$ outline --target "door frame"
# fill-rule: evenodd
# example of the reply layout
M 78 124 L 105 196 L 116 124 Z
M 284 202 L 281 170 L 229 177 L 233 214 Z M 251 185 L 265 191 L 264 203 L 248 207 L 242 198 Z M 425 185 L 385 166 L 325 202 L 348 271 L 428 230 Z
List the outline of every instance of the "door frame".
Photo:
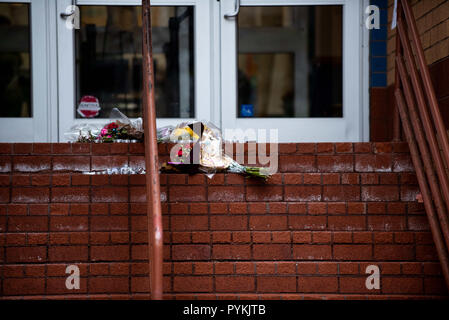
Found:
M 235 0 L 221 0 L 220 4 L 221 58 L 223 62 L 221 68 L 221 124 L 222 130 L 238 128 L 245 130 L 249 128 L 274 129 L 283 128 L 278 137 L 278 142 L 354 142 L 369 141 L 369 31 L 363 27 L 364 7 L 368 0 L 283 0 L 279 1 L 271 0 L 241 0 L 241 6 L 286 5 L 330 5 L 334 4 L 343 5 L 343 118 L 297 118 L 293 119 L 261 118 L 255 119 L 237 118 L 237 24 L 235 19 L 225 19 L 223 15 L 234 11 Z M 358 63 L 354 63 L 353 55 L 345 54 L 349 52 L 357 52 L 357 59 Z M 318 127 L 327 129 L 325 131 L 313 130 Z M 304 128 L 299 135 L 297 128 Z

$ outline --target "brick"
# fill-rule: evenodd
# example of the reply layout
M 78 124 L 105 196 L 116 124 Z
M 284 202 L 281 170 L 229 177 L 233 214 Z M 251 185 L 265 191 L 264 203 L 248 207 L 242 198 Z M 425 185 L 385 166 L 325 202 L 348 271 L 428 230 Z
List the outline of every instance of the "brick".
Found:
M 344 277 L 340 278 L 340 292 L 345 293 L 380 293 L 380 289 L 376 289 L 368 290 L 366 286 L 366 276 L 361 276 L 363 277 L 358 276 L 360 277 Z
M 44 294 L 45 292 L 45 278 L 31 278 L 19 279 L 11 278 L 9 279 L 4 279 L 3 288 L 3 292 L 5 296 L 29 295 Z
M 17 172 L 38 172 L 47 171 L 51 169 L 51 157 L 47 156 L 13 156 L 13 170 Z M 3 170 L 4 173 L 8 171 Z
M 290 232 L 286 231 L 284 232 L 272 232 L 272 242 L 275 243 L 290 243 L 291 241 L 291 237 Z
M 192 242 L 195 243 L 209 243 L 210 241 L 210 232 L 192 232 Z
M 50 215 L 68 215 L 69 213 L 69 204 L 60 204 L 56 203 L 50 205 Z
M 413 172 L 414 168 L 409 154 L 394 154 L 392 160 L 392 164 L 393 172 Z
M 209 245 L 173 245 L 172 248 L 172 260 L 206 260 L 210 259 L 211 251 Z
M 312 233 L 313 243 L 330 243 L 332 239 L 332 233 L 330 232 L 314 232 Z
M 344 263 L 339 263 L 339 273 L 343 275 L 346 274 L 359 274 L 359 265 L 358 263 L 346 262 L 342 262 Z
M 301 184 L 305 181 L 303 179 L 304 175 L 301 173 L 285 173 L 284 176 L 284 183 L 287 185 L 294 185 Z M 321 178 L 319 174 L 319 179 L 321 182 Z
M 41 246 L 37 247 L 6 247 L 6 263 L 16 263 L 39 262 L 44 262 L 46 258 L 46 247 Z
M 284 156 L 280 155 L 279 158 L 279 168 L 280 172 L 295 172 L 293 173 L 302 172 L 315 172 L 316 168 L 315 157 L 313 156 L 302 156 L 292 155 Z
M 178 276 L 173 278 L 173 288 L 174 292 L 211 292 L 213 287 L 213 282 L 212 277 L 203 277 L 205 276 L 200 277 L 182 276 Z
M 345 214 L 346 212 L 346 203 L 344 202 L 340 202 L 342 203 L 327 203 L 327 210 L 328 214 Z
M 104 188 L 92 188 L 92 202 L 128 202 L 128 188 L 122 187 L 108 187 Z
M 307 277 L 298 277 L 298 292 L 319 293 L 332 293 L 338 291 L 338 279 L 335 277 Z
M 49 248 L 48 252 L 48 256 L 49 262 L 57 262 L 62 261 L 60 262 L 83 261 L 87 261 L 88 257 L 88 246 L 54 246 Z
M 332 262 L 321 262 L 317 264 L 318 269 L 318 273 L 322 275 L 333 275 L 338 273 L 338 263 Z
M 409 277 L 405 278 L 391 277 L 382 277 L 382 289 L 383 293 L 398 294 L 419 294 L 423 292 L 423 283 L 422 279 L 418 278 L 413 278 Z
M 307 202 L 308 209 L 308 213 L 311 214 L 326 214 L 327 212 L 327 204 L 322 202 L 312 203 L 314 202 L 309 202 L 308 204 Z
M 31 176 L 31 184 L 34 186 L 49 186 L 50 184 L 50 175 L 45 175 L 41 174 L 39 175 L 35 175 Z
M 208 228 L 208 217 L 206 216 L 172 216 L 171 219 L 171 227 L 173 231 L 196 230 L 207 230 Z
M 11 166 L 12 168 L 11 157 L 9 156 L 0 156 L 0 172 L 5 173 L 11 172 L 12 170 Z M 24 166 L 25 171 L 26 170 L 26 166 Z
M 266 186 L 247 186 L 246 193 L 246 201 L 283 201 L 283 190 L 282 186 L 264 185 Z
M 353 143 L 354 153 L 370 153 L 372 150 L 372 144 L 370 143 L 366 143 L 367 142 L 363 143 Z
M 91 160 L 89 156 L 53 156 L 53 165 L 52 167 L 53 171 L 63 171 L 82 172 L 91 171 L 90 163 L 90 159 Z
M 357 186 L 346 186 L 340 185 L 342 186 L 323 186 L 323 199 L 326 201 L 360 201 L 360 188 Z
M 49 202 L 49 188 L 37 187 L 31 188 L 12 188 L 11 202 L 16 203 L 42 203 Z
M 94 278 L 89 278 L 88 285 L 89 289 L 88 289 L 90 293 L 109 293 L 107 294 L 116 293 L 125 293 L 129 292 L 129 281 L 128 277 L 96 277 L 98 278 L 92 277 Z
M 363 186 L 361 194 L 363 201 L 399 201 L 399 190 L 397 186 Z
M 169 200 L 173 202 L 179 201 L 183 202 L 184 201 L 189 202 L 206 201 L 206 188 L 203 186 L 169 186 Z
M 28 175 L 13 175 L 12 178 L 12 186 L 29 186 L 30 184 L 30 176 Z
M 293 214 L 306 214 L 307 212 L 307 204 L 305 203 L 288 203 L 288 213 Z
M 333 251 L 334 259 L 343 260 L 372 260 L 372 249 L 371 245 L 345 245 L 334 245 Z
M 317 156 L 317 167 L 319 172 L 352 172 L 354 167 L 353 155 L 330 155 L 328 156 Z
M 234 293 L 241 292 L 251 292 L 255 290 L 255 282 L 253 277 L 239 276 L 215 276 L 215 284 L 216 292 L 230 292 Z
M 238 201 L 240 202 L 245 200 L 244 187 L 242 186 L 208 186 L 208 200 L 214 202 L 234 202 Z
M 244 202 L 240 203 L 236 202 L 238 203 L 229 203 L 228 206 L 228 210 L 225 210 L 227 209 L 223 207 L 223 212 L 227 212 L 227 211 L 232 214 L 243 214 L 247 213 L 247 203 Z M 220 213 L 217 211 L 213 212 L 216 213 Z M 204 212 L 207 213 L 207 212 L 208 211 Z
M 293 246 L 293 259 L 304 260 L 326 260 L 331 259 L 332 254 L 330 245 L 312 245 L 301 244 Z
M 0 143 L 0 154 L 10 154 L 12 153 L 12 149 L 13 145 L 10 143 Z
M 340 184 L 340 175 L 336 173 L 323 173 L 322 176 L 322 183 L 325 185 Z
M 12 203 L 8 205 L 7 209 L 8 215 L 27 215 L 28 213 L 28 206 L 25 204 L 16 204 Z M 48 204 L 46 207 L 48 208 Z
M 212 258 L 215 259 L 226 260 L 224 259 L 241 260 L 247 260 L 251 258 L 251 246 L 244 244 L 234 244 L 230 245 L 226 244 L 214 244 L 212 250 Z
M 377 244 L 382 244 L 393 243 L 393 233 L 389 232 L 384 232 L 380 233 L 374 233 L 374 242 Z
M 392 172 L 392 156 L 389 154 L 369 154 L 367 155 L 355 155 L 355 172 Z
M 253 244 L 253 258 L 256 260 L 286 260 L 291 259 L 291 246 L 288 244 Z
M 231 241 L 231 232 L 213 232 L 212 235 L 212 241 L 215 243 L 230 243 Z
M 378 231 L 398 231 L 405 230 L 406 224 L 405 216 L 368 216 L 368 229 Z
M 250 230 L 286 230 L 287 228 L 287 217 L 285 216 L 250 216 L 249 224 Z
M 48 230 L 48 217 L 27 217 L 11 216 L 8 220 L 8 231 L 13 232 L 40 232 Z
M 293 238 L 293 243 L 310 243 L 312 239 L 312 234 L 311 232 L 299 231 L 295 231 L 292 236 Z
M 209 262 L 199 262 L 194 264 L 194 274 L 213 274 L 213 267 L 214 267 L 213 263 Z
M 234 272 L 234 263 L 228 262 L 216 262 L 214 265 L 215 274 L 233 274 Z
M 364 230 L 366 227 L 366 221 L 365 217 L 361 216 L 329 216 L 328 219 L 328 229 L 331 230 L 345 231 L 360 230 Z
M 87 231 L 88 229 L 88 218 L 86 217 L 73 216 L 69 216 L 67 217 L 51 217 L 50 220 L 50 231 Z
M 235 273 L 238 274 L 255 274 L 255 264 L 252 262 L 239 262 L 235 264 Z
M 353 148 L 352 143 L 335 143 L 335 149 L 336 153 L 349 153 L 353 152 Z
M 90 251 L 90 256 L 92 261 L 121 261 L 129 259 L 129 245 L 114 245 L 112 246 L 91 246 Z
M 89 189 L 86 187 L 52 187 L 52 193 L 51 201 L 54 202 L 89 202 Z
M 210 226 L 212 230 L 218 230 L 216 231 L 226 230 L 230 231 L 235 230 L 247 230 L 248 220 L 247 216 L 239 216 L 235 215 L 229 216 L 224 216 L 221 215 L 217 216 L 210 216 Z M 208 229 L 207 222 L 207 217 L 203 217 L 205 218 L 205 229 Z M 250 219 L 252 218 L 254 217 L 250 217 Z
M 45 233 L 37 233 L 31 234 L 33 233 L 28 233 L 27 236 L 27 244 L 30 245 L 46 245 L 47 243 L 47 234 Z
M 289 229 L 296 230 L 324 230 L 326 227 L 326 217 L 324 216 L 288 216 L 288 225 Z
M 384 245 L 378 244 L 380 245 L 375 245 L 374 250 L 374 258 L 380 260 L 414 260 L 414 249 L 412 245 Z
M 317 186 L 285 186 L 285 200 L 288 201 L 321 201 L 321 187 Z
M 296 277 L 290 276 L 278 277 L 262 276 L 257 277 L 257 291 L 266 293 L 275 292 L 296 292 L 296 287 L 297 283 Z

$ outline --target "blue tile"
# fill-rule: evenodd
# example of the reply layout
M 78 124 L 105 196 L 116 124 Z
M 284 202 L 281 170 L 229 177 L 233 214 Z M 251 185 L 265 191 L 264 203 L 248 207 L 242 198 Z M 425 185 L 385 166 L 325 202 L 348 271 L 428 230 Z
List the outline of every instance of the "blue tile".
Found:
M 376 42 L 371 42 L 370 45 L 370 50 L 371 56 L 386 56 L 387 50 L 386 45 L 386 41 L 378 41 Z
M 386 87 L 387 85 L 387 77 L 386 73 L 372 73 L 371 76 L 371 87 Z
M 388 10 L 385 9 L 381 9 L 380 12 L 380 24 L 388 24 Z
M 371 41 L 377 41 L 382 40 L 386 41 L 387 39 L 388 34 L 387 30 L 388 30 L 386 25 L 382 25 L 381 24 L 380 29 L 374 29 L 370 31 L 371 33 Z
M 371 58 L 371 71 L 374 72 L 386 72 L 387 66 L 387 59 L 385 58 Z
M 370 3 L 371 5 L 375 5 L 379 7 L 380 8 L 388 8 L 388 0 L 371 0 Z

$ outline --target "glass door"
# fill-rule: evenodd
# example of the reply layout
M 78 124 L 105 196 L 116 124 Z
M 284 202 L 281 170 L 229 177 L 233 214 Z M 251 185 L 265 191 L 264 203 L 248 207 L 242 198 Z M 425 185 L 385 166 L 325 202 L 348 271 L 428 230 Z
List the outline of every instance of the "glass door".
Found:
M 252 129 L 273 129 L 277 130 L 279 142 L 324 142 L 363 141 L 362 84 L 362 30 L 361 25 L 362 5 L 360 0 L 327 0 L 323 1 L 299 0 L 222 0 L 220 6 L 221 40 L 221 113 L 222 127 L 228 140 L 237 139 L 235 129 L 247 130 Z
M 77 0 L 76 4 L 79 11 L 79 30 L 67 30 L 64 19 L 59 19 L 58 28 L 59 82 L 60 89 L 59 104 L 60 142 L 65 140 L 64 133 L 72 126 L 78 123 L 87 123 L 102 124 L 107 122 L 112 109 L 117 108 L 131 119 L 141 117 L 142 111 L 141 99 L 142 87 L 142 38 L 141 1 L 133 0 L 112 1 L 92 0 Z M 211 94 L 210 67 L 211 62 L 209 20 L 204 18 L 210 17 L 210 0 L 153 0 L 152 5 L 152 24 L 157 116 L 158 126 L 176 124 L 189 119 L 210 119 Z M 58 12 L 64 12 L 72 0 L 58 0 Z
M 50 141 L 51 131 L 48 125 L 48 121 L 51 116 L 47 92 L 49 79 L 48 74 L 47 36 L 48 16 L 46 0 L 22 0 L 10 1 L 0 0 L 0 142 L 45 142 Z

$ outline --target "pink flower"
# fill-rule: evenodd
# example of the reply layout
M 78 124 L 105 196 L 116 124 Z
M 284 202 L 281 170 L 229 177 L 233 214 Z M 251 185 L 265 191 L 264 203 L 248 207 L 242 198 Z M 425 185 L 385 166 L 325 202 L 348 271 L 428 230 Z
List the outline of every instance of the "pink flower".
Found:
M 101 130 L 101 136 L 104 136 L 108 134 L 108 129 L 104 128 Z

